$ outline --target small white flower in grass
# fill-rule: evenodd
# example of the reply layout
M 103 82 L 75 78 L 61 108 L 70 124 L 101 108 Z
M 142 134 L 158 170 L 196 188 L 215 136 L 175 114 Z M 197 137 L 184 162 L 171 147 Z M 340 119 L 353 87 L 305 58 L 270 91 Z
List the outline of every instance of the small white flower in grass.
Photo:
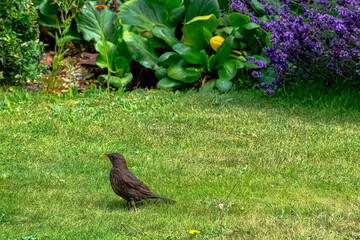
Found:
M 224 209 L 224 204 L 223 203 L 219 203 L 218 205 L 221 211 Z

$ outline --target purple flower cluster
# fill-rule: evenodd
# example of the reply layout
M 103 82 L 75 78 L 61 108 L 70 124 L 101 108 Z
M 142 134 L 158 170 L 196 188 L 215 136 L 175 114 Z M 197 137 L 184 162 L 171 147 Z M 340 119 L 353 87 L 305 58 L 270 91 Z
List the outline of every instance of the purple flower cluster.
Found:
M 262 89 L 264 91 L 264 95 L 267 96 L 273 95 L 275 92 L 274 85 L 266 83 L 262 83 L 260 84 L 256 84 L 255 83 L 254 88 L 258 90 Z
M 323 78 L 332 74 L 341 78 L 352 79 L 360 83 L 360 0 L 338 0 L 337 3 L 332 5 L 324 0 L 315 1 L 323 7 L 313 8 L 311 4 L 314 0 L 279 0 L 283 4 L 279 10 L 267 3 L 263 3 L 264 9 L 270 20 L 267 22 L 258 21 L 256 17 L 251 13 L 241 1 L 230 0 L 230 7 L 235 11 L 250 15 L 252 21 L 256 22 L 265 30 L 272 33 L 270 41 L 274 45 L 264 49 L 268 58 L 271 60 L 271 64 L 275 71 L 280 77 L 287 76 L 300 72 L 305 76 L 316 78 Z M 293 15 L 290 8 L 291 4 L 298 4 L 302 9 L 302 14 Z
M 250 57 L 246 57 L 247 61 L 254 63 L 256 65 L 257 65 L 258 68 L 266 68 L 267 66 L 267 65 L 264 60 L 257 60 L 253 57 L 249 56 Z
M 244 2 L 245 1 L 239 0 L 230 0 L 229 3 L 230 8 L 237 12 L 244 14 L 247 14 L 248 12 L 248 10 Z

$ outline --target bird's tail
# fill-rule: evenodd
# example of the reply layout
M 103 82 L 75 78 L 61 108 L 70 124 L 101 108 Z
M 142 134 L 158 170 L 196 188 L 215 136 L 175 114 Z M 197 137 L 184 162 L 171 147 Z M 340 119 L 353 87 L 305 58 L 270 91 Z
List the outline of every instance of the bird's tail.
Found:
M 151 198 L 157 198 L 164 199 L 164 200 L 176 202 L 176 201 L 162 196 L 154 194 L 152 194 Z

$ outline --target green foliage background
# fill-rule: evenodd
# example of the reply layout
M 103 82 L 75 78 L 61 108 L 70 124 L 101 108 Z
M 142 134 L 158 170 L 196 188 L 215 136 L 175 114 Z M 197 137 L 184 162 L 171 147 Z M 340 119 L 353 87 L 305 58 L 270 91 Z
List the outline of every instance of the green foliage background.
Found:
M 45 69 L 39 65 L 39 63 L 42 57 L 43 43 L 38 41 L 39 33 L 39 28 L 36 20 L 38 15 L 35 9 L 31 7 L 33 1 L 29 0 L 2 0 L 0 6 L 0 84 L 14 84 L 19 80 L 33 80 Z

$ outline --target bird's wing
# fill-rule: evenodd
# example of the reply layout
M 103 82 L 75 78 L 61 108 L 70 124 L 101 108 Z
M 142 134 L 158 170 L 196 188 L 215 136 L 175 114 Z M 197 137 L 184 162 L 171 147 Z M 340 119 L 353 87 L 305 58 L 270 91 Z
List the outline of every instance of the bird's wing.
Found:
M 135 189 L 144 194 L 148 194 L 151 193 L 151 192 L 148 187 L 137 178 L 130 172 L 128 173 L 123 175 L 124 183 L 130 187 Z

